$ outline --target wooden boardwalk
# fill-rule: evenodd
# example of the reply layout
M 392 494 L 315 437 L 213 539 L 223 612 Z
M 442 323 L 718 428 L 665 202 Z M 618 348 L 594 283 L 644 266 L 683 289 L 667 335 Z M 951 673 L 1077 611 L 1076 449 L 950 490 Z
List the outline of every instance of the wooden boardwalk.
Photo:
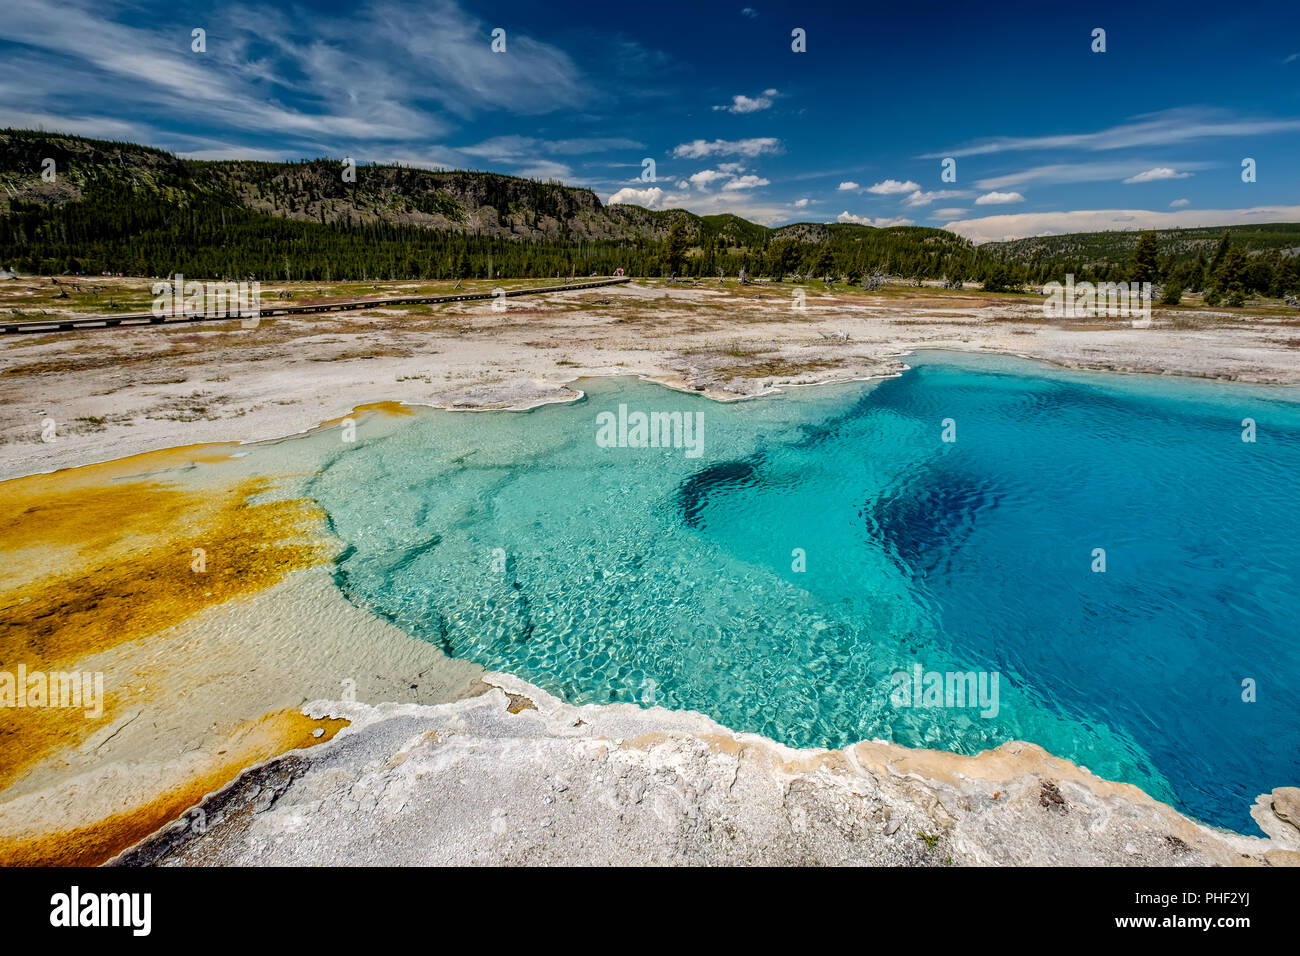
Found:
M 184 324 L 208 321 L 240 321 L 239 314 L 205 312 L 162 317 L 145 312 L 29 320 L 0 324 L 0 332 L 8 334 L 64 332 L 70 331 L 126 328 L 138 326 Z M 394 297 L 349 299 L 297 305 L 284 301 L 260 305 L 258 319 L 295 315 L 356 310 L 398 305 L 432 304 L 493 299 L 498 296 L 491 292 L 442 295 L 415 295 Z M 500 297 L 512 297 L 596 288 L 630 282 L 628 276 L 562 285 L 523 289 L 505 290 Z

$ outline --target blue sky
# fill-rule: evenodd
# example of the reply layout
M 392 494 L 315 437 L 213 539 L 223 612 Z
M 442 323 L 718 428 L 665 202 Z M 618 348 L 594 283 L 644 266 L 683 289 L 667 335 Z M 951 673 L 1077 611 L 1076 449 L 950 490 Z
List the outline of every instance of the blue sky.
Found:
M 1089 4 L 1086 9 L 1053 10 L 1045 3 L 957 6 L 941 3 L 890 4 L 605 3 L 364 0 L 307 4 L 6 0 L 0 23 L 0 126 L 61 130 L 146 143 L 198 158 L 355 157 L 358 161 L 491 170 L 591 187 L 604 201 L 737 214 L 765 223 L 849 221 L 943 226 L 978 240 L 1070 231 L 1300 220 L 1300 4 Z M 956 159 L 956 183 L 940 180 L 944 157 Z M 1106 30 L 1106 53 L 1091 52 L 1093 29 Z M 190 49 L 195 28 L 206 30 L 206 53 Z M 1256 160 L 1256 182 L 1243 183 L 1241 162 Z M 790 49 L 795 28 L 806 31 L 806 53 Z M 490 49 L 495 28 L 505 30 L 505 53 Z M 646 157 L 655 160 L 655 181 L 640 180 Z

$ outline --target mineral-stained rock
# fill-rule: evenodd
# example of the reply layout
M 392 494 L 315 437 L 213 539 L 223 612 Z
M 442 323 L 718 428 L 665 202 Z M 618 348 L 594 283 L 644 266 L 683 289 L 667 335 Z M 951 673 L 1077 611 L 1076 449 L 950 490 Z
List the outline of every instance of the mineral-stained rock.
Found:
M 254 767 L 203 804 L 210 824 L 203 833 L 176 823 L 118 857 L 117 864 L 591 864 L 1134 865 L 1294 865 L 1300 841 L 1266 840 L 1202 826 L 1130 785 L 1108 782 L 1029 743 L 1011 742 L 973 757 L 867 741 L 836 751 L 791 749 L 759 736 L 732 732 L 700 714 L 624 704 L 574 707 L 515 677 L 491 673 L 481 677 L 489 689 L 478 696 L 435 706 L 317 701 L 304 708 L 313 717 L 346 717 L 352 723 L 330 742 Z M 1286 829 L 1265 798 L 1273 827 Z

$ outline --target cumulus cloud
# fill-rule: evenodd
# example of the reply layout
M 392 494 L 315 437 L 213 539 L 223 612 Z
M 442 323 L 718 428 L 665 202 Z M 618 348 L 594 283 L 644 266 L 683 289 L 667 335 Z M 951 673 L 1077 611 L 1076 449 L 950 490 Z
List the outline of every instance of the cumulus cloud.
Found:
M 1126 184 L 1132 184 L 1175 179 L 1183 179 L 1192 176 L 1190 172 L 1180 172 L 1170 167 L 1155 167 L 1126 178 L 1121 181 Z
M 629 187 L 625 187 L 608 197 L 607 203 L 611 205 L 622 204 L 630 204 L 643 206 L 652 209 L 657 208 L 664 195 L 663 190 L 659 187 L 652 187 L 645 189 L 640 189 Z
M 839 184 L 837 188 L 841 191 L 853 191 L 858 190 L 862 187 L 857 183 L 852 181 L 844 181 Z
M 754 188 L 769 185 L 770 181 L 752 174 L 733 178 L 722 186 L 723 190 L 737 190 Z
M 689 183 L 701 192 L 706 192 L 713 184 L 721 182 L 723 191 L 735 191 L 769 185 L 771 181 L 752 174 L 745 174 L 745 165 L 740 163 L 723 163 L 714 168 L 702 170 L 689 176 Z
M 757 112 L 770 108 L 777 93 L 777 89 L 767 89 L 760 95 L 751 98 L 742 94 L 733 95 L 731 104 L 714 106 L 714 111 L 724 111 L 735 114 L 743 114 Z
M 781 148 L 780 140 L 770 137 L 761 137 L 730 141 L 718 139 L 711 141 L 699 139 L 676 146 L 671 154 L 676 158 L 703 158 L 722 155 L 738 155 L 752 158 L 760 155 L 779 153 Z
M 869 217 L 860 216 L 844 211 L 837 216 L 836 221 L 840 223 L 850 223 L 885 228 L 890 226 L 913 225 L 914 221 L 903 217 L 873 219 Z
M 691 184 L 702 190 L 707 188 L 714 182 L 728 178 L 728 174 L 722 171 L 715 169 L 704 169 L 688 177 Z
M 794 204 L 795 208 L 804 208 L 808 206 L 811 200 L 807 198 L 801 198 L 796 200 Z
M 1170 204 L 1170 208 L 1182 208 L 1190 205 L 1190 199 L 1185 198 L 1174 199 Z
M 634 204 L 657 210 L 686 209 L 699 215 L 730 213 L 760 224 L 771 226 L 791 221 L 794 211 L 793 205 L 788 203 L 767 203 L 753 199 L 753 194 L 745 190 L 703 193 L 684 191 L 668 191 L 656 186 L 644 189 L 626 186 L 608 198 L 607 204 Z
M 900 181 L 892 179 L 887 179 L 868 187 L 868 192 L 879 195 L 892 195 L 914 193 L 921 190 L 920 185 L 912 181 Z
M 975 205 L 985 205 L 1008 204 L 1022 202 L 1024 201 L 1024 196 L 1017 192 L 998 192 L 994 191 L 981 195 L 975 199 Z

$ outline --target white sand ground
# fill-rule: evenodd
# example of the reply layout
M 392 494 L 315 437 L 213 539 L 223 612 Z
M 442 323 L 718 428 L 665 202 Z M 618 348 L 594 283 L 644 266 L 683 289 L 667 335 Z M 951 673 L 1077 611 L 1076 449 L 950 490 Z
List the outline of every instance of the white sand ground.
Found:
M 906 354 L 919 347 L 998 352 L 1037 358 L 1071 367 L 1203 376 L 1261 383 L 1300 383 L 1300 314 L 1266 316 L 1157 310 L 1151 329 L 1115 319 L 1047 323 L 1035 301 L 991 299 L 919 289 L 889 297 L 858 293 L 808 294 L 806 311 L 795 311 L 788 286 L 672 288 L 636 284 L 512 301 L 504 314 L 483 303 L 265 320 L 254 330 L 235 323 L 0 337 L 0 480 L 190 442 L 274 439 L 306 429 L 365 403 L 392 400 L 456 407 L 519 407 L 574 396 L 564 383 L 585 375 L 635 374 L 727 399 L 753 394 L 780 385 L 897 373 Z M 55 423 L 54 441 L 41 440 L 47 419 Z

